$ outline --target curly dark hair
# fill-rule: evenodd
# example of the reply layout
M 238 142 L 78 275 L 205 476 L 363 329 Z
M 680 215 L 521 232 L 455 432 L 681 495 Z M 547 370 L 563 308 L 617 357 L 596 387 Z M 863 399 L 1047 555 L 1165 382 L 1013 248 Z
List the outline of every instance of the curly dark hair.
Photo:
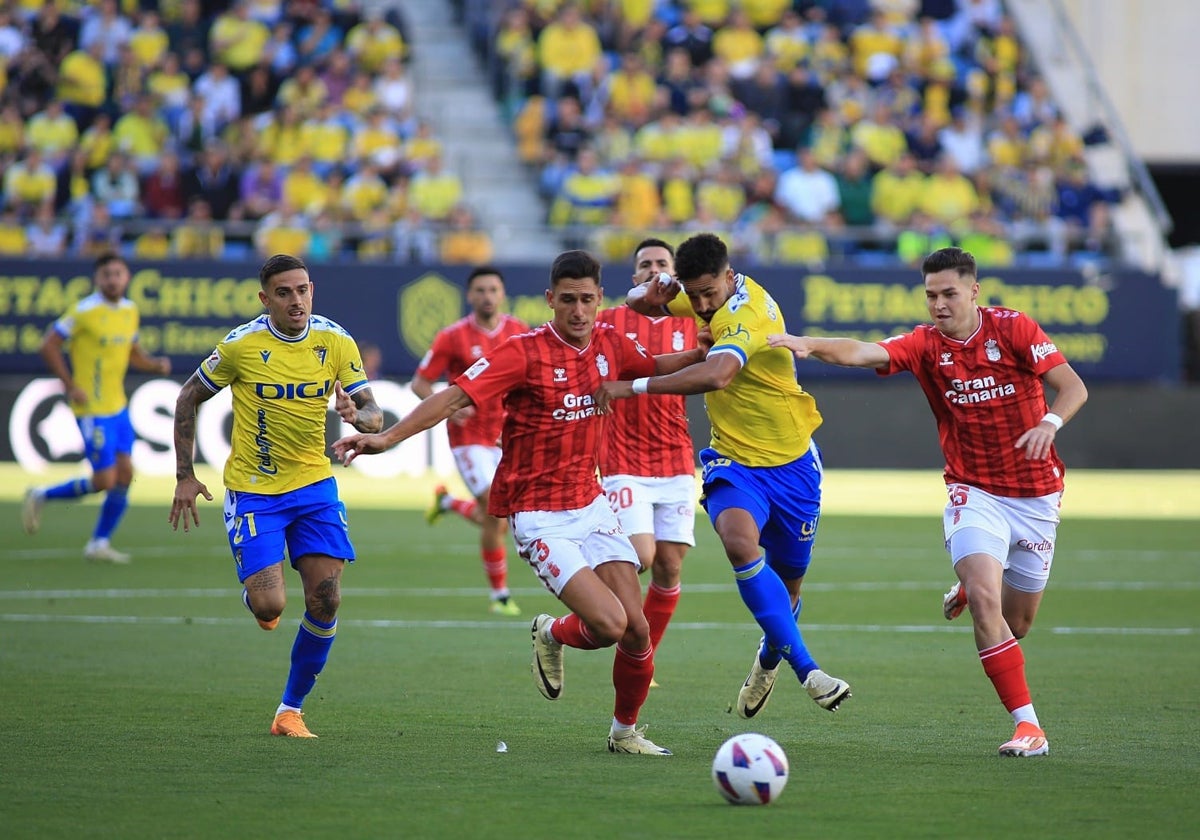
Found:
M 724 273 L 729 266 L 729 257 L 727 245 L 716 235 L 709 233 L 702 233 L 690 237 L 680 245 L 675 256 L 676 275 L 681 284 L 706 275 L 718 276 Z

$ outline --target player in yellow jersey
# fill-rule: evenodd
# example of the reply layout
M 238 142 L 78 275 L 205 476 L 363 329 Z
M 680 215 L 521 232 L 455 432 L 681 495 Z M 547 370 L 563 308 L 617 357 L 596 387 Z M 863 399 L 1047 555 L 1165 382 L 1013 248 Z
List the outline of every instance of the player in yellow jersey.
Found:
M 784 327 L 783 314 L 765 289 L 748 276 L 733 273 L 724 241 L 706 232 L 689 238 L 676 250 L 676 280 L 664 275 L 635 287 L 626 298 L 630 307 L 644 314 L 688 315 L 708 324 L 713 342 L 704 361 L 669 375 L 603 384 L 597 394 L 598 409 L 606 410 L 611 400 L 643 393 L 703 394 L 712 428 L 711 446 L 701 451 L 704 506 L 731 562 L 740 595 L 764 632 L 754 664 L 738 695 L 737 708 L 741 717 L 754 717 L 768 701 L 781 660 L 789 662 L 808 694 L 821 707 L 834 712 L 851 691 L 848 683 L 821 671 L 804 644 L 798 625 L 801 585 L 809 564 L 820 512 L 821 460 L 812 434 L 822 421 L 814 400 L 796 381 L 794 360 L 769 346 L 767 338 Z
M 104 253 L 94 263 L 94 291 L 74 305 L 47 330 L 40 352 L 49 370 L 61 380 L 83 437 L 85 455 L 91 466 L 93 475 L 27 491 L 22 511 L 24 529 L 31 534 L 38 530 L 45 502 L 74 499 L 94 493 L 106 493 L 93 534 L 83 553 L 88 560 L 128 564 L 130 556 L 111 547 L 110 538 L 126 510 L 128 490 L 133 476 L 131 453 L 135 436 L 128 412 L 124 381 L 128 366 L 162 375 L 170 374 L 170 361 L 165 357 L 150 357 L 138 342 L 139 314 L 136 305 L 124 296 L 131 274 L 125 261 L 114 253 Z
M 182 387 L 177 401 L 174 425 L 177 480 L 169 521 L 172 528 L 198 526 L 197 495 L 213 500 L 206 486 L 195 477 L 193 465 L 197 407 L 225 387 L 231 387 L 233 406 L 232 450 L 224 468 L 224 521 L 246 605 L 266 631 L 276 628 L 287 598 L 282 565 L 285 553 L 302 579 L 305 609 L 292 650 L 290 672 L 270 732 L 275 735 L 312 738 L 300 711 L 327 659 L 335 634 L 342 568 L 356 557 L 324 442 L 330 397 L 340 418 L 363 433 L 380 431 L 384 415 L 373 399 L 358 347 L 351 335 L 333 321 L 312 314 L 313 285 L 304 262 L 290 255 L 273 255 L 261 267 L 259 297 L 268 312 L 232 330 Z

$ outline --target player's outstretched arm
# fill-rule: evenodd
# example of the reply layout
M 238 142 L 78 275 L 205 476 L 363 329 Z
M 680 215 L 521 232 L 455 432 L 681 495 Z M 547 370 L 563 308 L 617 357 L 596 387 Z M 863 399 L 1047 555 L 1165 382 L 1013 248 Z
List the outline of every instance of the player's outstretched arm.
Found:
M 210 502 L 214 498 L 204 484 L 197 479 L 194 473 L 194 457 L 196 426 L 196 416 L 199 405 L 213 396 L 213 392 L 202 384 L 194 373 L 183 386 L 177 399 L 174 421 L 174 442 L 177 466 L 176 471 L 177 482 L 168 521 L 174 531 L 182 521 L 184 532 L 189 531 L 192 525 L 200 525 L 196 504 L 197 496 L 202 495 Z
M 1052 368 L 1043 375 L 1043 381 L 1056 392 L 1056 396 L 1046 415 L 1033 427 L 1025 432 L 1016 442 L 1015 448 L 1024 450 L 1028 460 L 1040 460 L 1048 457 L 1058 430 L 1078 412 L 1088 398 L 1087 386 L 1069 364 L 1063 363 Z
M 658 276 L 632 288 L 627 294 L 626 303 L 629 307 L 640 314 L 656 317 L 667 313 L 667 305 L 674 299 L 681 289 L 680 283 L 667 274 L 661 272 Z
M 724 389 L 733 379 L 741 368 L 738 360 L 733 354 L 720 353 L 668 373 L 660 366 L 655 376 L 631 381 L 603 381 L 594 397 L 599 413 L 606 413 L 613 400 L 627 398 L 641 393 L 693 395 Z M 686 354 L 670 354 L 655 357 L 656 367 L 660 364 L 660 360 L 674 360 Z
M 791 351 L 798 360 L 813 358 L 826 363 L 842 366 L 883 369 L 888 366 L 890 357 L 885 349 L 877 344 L 847 338 L 794 336 L 787 333 L 768 336 L 768 343 L 775 348 L 785 348 Z
M 357 434 L 344 437 L 333 443 L 331 447 L 336 458 L 347 467 L 359 454 L 377 454 L 392 448 L 412 436 L 433 427 L 460 409 L 473 404 L 470 398 L 459 386 L 453 385 L 424 400 L 411 412 L 384 431 L 371 434 Z

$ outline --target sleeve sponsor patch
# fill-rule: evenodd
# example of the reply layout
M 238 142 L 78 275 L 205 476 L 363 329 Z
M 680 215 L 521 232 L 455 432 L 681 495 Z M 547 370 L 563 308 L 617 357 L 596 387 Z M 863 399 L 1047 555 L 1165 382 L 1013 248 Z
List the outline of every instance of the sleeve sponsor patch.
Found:
M 204 361 L 203 366 L 208 373 L 213 373 L 221 363 L 221 357 L 218 349 L 214 349 L 211 355 Z
M 465 371 L 463 375 L 469 380 L 474 380 L 486 370 L 490 365 L 490 361 L 486 358 L 481 358 Z

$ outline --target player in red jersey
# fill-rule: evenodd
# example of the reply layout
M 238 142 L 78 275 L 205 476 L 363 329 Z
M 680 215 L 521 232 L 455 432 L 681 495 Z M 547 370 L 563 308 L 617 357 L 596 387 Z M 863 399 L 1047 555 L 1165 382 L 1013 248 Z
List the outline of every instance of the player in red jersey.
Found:
M 650 626 L 650 638 L 656 651 L 680 597 L 681 567 L 688 548 L 694 546 L 695 480 L 695 457 L 688 427 L 685 396 L 677 395 L 646 395 L 612 403 L 610 420 L 601 443 L 600 464 L 602 483 L 610 504 L 636 550 L 643 571 L 649 568 L 652 578 L 642 607 Z M 665 315 L 650 318 L 623 305 L 600 312 L 597 321 L 610 324 L 656 356 L 693 349 L 698 345 L 695 319 Z M 648 238 L 635 248 L 633 286 L 637 286 L 663 273 L 674 275 L 674 251 L 666 241 Z
M 436 488 L 434 502 L 426 517 L 432 525 L 444 512 L 453 511 L 481 528 L 481 558 L 491 591 L 491 612 L 507 616 L 520 616 L 520 611 L 508 590 L 505 543 L 506 521 L 487 513 L 489 492 L 501 453 L 498 443 L 505 411 L 499 396 L 492 400 L 460 409 L 451 417 L 447 428 L 450 445 L 460 474 L 473 498 L 460 500 L 452 497 L 443 485 Z M 417 370 L 411 385 L 413 392 L 424 401 L 433 394 L 433 382 L 444 376 L 451 381 L 512 336 L 527 332 L 529 328 L 524 322 L 501 311 L 505 298 L 504 280 L 499 270 L 490 266 L 478 266 L 468 275 L 466 298 L 473 312 L 439 332 Z
M 875 369 L 882 376 L 909 370 L 916 377 L 935 415 L 943 454 L 949 499 L 944 515 L 945 542 L 959 580 L 943 600 L 945 618 L 954 619 L 969 603 L 977 649 L 985 672 L 1017 726 L 1013 738 L 999 747 L 1000 755 L 1022 757 L 1048 754 L 1048 742 L 1033 707 L 1018 640 L 1027 634 L 1036 616 L 1053 560 L 1064 469 L 1053 445 L 1057 432 L 1087 401 L 1087 387 L 1037 323 L 1019 311 L 977 305 L 979 288 L 974 257 L 959 248 L 944 248 L 929 255 L 922 265 L 927 304 L 934 323 L 874 344 L 843 338 L 771 336 L 771 345 L 787 347 L 800 359 L 812 357 L 833 364 Z M 1042 382 L 1056 392 L 1048 408 Z
M 670 752 L 649 741 L 635 725 L 653 675 L 653 650 L 641 602 L 637 555 L 610 508 L 597 479 L 597 455 L 604 419 L 598 412 L 593 396 L 602 381 L 672 372 L 703 359 L 699 350 L 652 358 L 640 345 L 609 326 L 594 323 L 602 297 L 599 262 L 584 251 L 566 251 L 554 259 L 546 299 L 554 314 L 552 322 L 512 339 L 471 366 L 447 388 L 424 401 L 408 415 L 380 434 L 354 434 L 334 442 L 334 453 L 346 465 L 359 455 L 382 452 L 452 416 L 456 411 L 503 396 L 505 413 L 501 458 L 491 490 L 488 513 L 509 518 L 520 553 L 552 592 L 572 611 L 563 618 L 542 614 L 533 620 L 533 678 L 545 698 L 557 701 L 563 688 L 562 647 L 593 649 L 616 645 L 613 674 L 616 699 L 607 748 L 612 752 L 670 756 Z

